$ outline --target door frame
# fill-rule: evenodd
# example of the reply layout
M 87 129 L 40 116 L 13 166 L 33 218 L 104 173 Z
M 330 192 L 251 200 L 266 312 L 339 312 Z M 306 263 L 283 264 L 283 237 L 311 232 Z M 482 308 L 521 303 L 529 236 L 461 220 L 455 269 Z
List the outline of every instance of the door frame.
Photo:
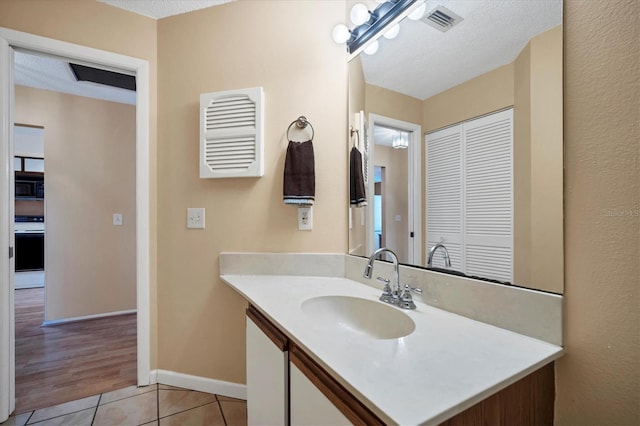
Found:
M 13 219 L 10 215 L 13 195 L 10 185 L 11 180 L 13 141 L 13 48 L 21 49 L 68 58 L 84 63 L 94 64 L 135 75 L 137 80 L 136 105 L 136 281 L 137 307 L 137 382 L 139 386 L 149 385 L 151 381 L 150 361 L 151 357 L 150 347 L 150 190 L 149 117 L 149 61 L 0 27 L 0 349 L 0 422 L 4 421 L 15 409 L 15 330 L 13 280 L 13 259 L 9 259 L 9 248 L 12 244 Z
M 422 193 L 421 189 L 422 175 L 421 169 L 422 159 L 422 134 L 421 125 L 415 124 L 376 114 L 369 113 L 369 127 L 368 131 L 371 138 L 369 145 L 369 156 L 368 167 L 369 183 L 365 193 L 374 194 L 373 184 L 375 151 L 374 129 L 375 125 L 395 128 L 409 133 L 408 160 L 409 167 L 408 172 L 408 223 L 409 232 L 413 232 L 413 238 L 408 238 L 408 250 L 409 264 L 421 264 L 422 260 Z M 373 201 L 366 209 L 366 234 L 365 239 L 366 253 L 372 253 L 374 245 L 372 236 L 373 232 Z

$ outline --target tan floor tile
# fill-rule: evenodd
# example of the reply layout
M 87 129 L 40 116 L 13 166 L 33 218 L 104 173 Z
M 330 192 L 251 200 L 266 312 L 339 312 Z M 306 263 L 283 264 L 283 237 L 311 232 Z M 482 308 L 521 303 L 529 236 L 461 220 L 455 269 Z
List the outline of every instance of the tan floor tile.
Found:
M 213 402 L 206 405 L 186 411 L 166 417 L 160 419 L 160 426 L 198 426 L 202 425 L 213 426 L 224 426 L 225 424 L 224 420 L 217 402 Z
M 104 425 L 109 426 L 117 425 L 121 426 L 130 425 L 138 425 L 150 422 L 157 419 L 157 391 L 154 391 L 134 396 L 99 406 L 95 418 L 93 425 L 98 426 Z
M 85 398 L 38 410 L 35 411 L 33 415 L 29 420 L 29 424 L 64 415 L 96 407 L 99 399 L 99 395 L 89 397 Z
M 129 397 L 146 393 L 154 391 L 158 388 L 156 384 L 148 386 L 142 387 L 132 386 L 125 388 L 105 393 L 103 393 L 100 399 L 100 406 L 111 402 Z
M 218 400 L 220 401 L 239 402 L 243 403 L 242 402 L 246 403 L 246 400 L 236 398 L 228 397 L 229 396 L 216 395 Z
M 162 384 L 158 384 L 158 389 L 171 390 L 183 390 L 188 391 L 191 389 L 187 389 L 179 387 L 178 387 Z
M 242 402 L 220 401 L 224 417 L 227 425 L 232 426 L 243 426 L 247 425 L 247 407 L 246 402 Z
M 2 426 L 24 426 L 33 412 L 31 411 L 29 412 L 23 413 L 16 416 L 9 417 L 9 419 L 3 423 L 2 422 Z
M 183 411 L 217 401 L 215 395 L 201 392 L 193 391 L 173 390 L 159 390 L 159 395 L 160 417 L 161 418 Z
M 69 425 L 78 426 L 91 426 L 94 415 L 96 408 L 92 406 L 92 408 L 61 416 L 45 420 L 41 422 L 35 423 L 36 426 L 65 426 Z

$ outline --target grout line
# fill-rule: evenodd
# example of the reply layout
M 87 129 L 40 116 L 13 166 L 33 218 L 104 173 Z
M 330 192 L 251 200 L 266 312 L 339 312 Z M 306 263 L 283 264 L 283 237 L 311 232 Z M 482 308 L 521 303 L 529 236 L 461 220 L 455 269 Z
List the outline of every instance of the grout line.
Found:
M 205 407 L 205 406 L 217 403 L 217 401 L 213 401 L 208 403 L 192 407 L 192 408 L 187 409 L 177 412 L 167 415 L 161 418 L 163 419 L 179 414 L 183 413 L 199 408 Z
M 91 425 L 93 425 L 95 421 L 95 418 L 97 414 L 97 411 L 100 405 L 100 402 L 102 398 L 103 394 L 100 394 L 97 404 L 95 408 L 94 414 L 92 418 Z
M 112 404 L 112 403 L 124 400 L 130 398 L 146 394 L 154 391 L 155 390 L 151 389 L 145 392 L 139 393 L 133 395 L 122 397 L 119 398 L 105 403 L 104 405 Z M 148 388 L 152 388 L 152 385 L 149 385 Z M 105 392 L 105 393 L 109 393 L 113 391 L 108 391 L 110 392 Z M 104 392 L 101 396 L 104 395 Z M 121 389 L 117 389 L 115 390 L 119 390 Z M 126 388 L 121 388 L 124 389 Z
M 29 421 L 35 412 L 35 410 L 33 410 L 27 419 L 27 420 L 24 424 L 25 426 L 29 424 Z
M 216 399 L 218 403 L 218 404 L 225 426 L 227 426 L 227 421 L 225 416 L 224 413 L 221 402 L 218 398 L 216 393 Z
M 160 390 L 158 384 L 156 384 L 156 388 L 157 414 L 156 421 L 159 426 L 160 420 L 160 405 L 159 398 Z

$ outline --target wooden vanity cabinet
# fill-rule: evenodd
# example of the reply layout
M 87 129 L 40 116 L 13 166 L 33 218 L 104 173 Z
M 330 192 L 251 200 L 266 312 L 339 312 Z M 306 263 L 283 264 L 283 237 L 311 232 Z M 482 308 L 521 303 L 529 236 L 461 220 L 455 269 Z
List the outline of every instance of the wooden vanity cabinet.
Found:
M 385 424 L 288 338 L 251 304 L 247 310 L 246 332 L 247 356 L 247 401 L 248 423 L 252 425 L 323 425 L 332 426 L 353 424 L 366 425 L 380 425 Z
M 285 335 L 251 304 L 247 310 L 247 399 L 248 421 L 249 425 L 341 425 L 345 424 L 364 425 L 384 425 L 383 421 L 337 381 L 315 361 Z M 445 421 L 440 425 L 553 425 L 555 390 L 554 363 L 550 363 L 504 389 Z

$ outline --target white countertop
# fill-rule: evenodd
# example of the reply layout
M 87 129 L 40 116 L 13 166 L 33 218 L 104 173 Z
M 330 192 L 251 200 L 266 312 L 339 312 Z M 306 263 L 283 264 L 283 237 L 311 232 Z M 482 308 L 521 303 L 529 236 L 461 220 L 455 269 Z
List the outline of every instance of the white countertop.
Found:
M 380 294 L 378 289 L 345 278 L 278 275 L 221 275 L 221 278 L 273 321 L 287 335 L 384 420 L 406 425 L 413 424 L 438 424 L 513 383 L 561 356 L 563 352 L 561 347 L 444 311 L 416 301 L 417 309 L 413 311 L 402 310 L 414 320 L 416 328 L 410 335 L 399 339 L 379 340 L 316 321 L 301 309 L 301 304 L 309 298 L 327 295 L 340 295 L 358 297 L 377 301 Z

